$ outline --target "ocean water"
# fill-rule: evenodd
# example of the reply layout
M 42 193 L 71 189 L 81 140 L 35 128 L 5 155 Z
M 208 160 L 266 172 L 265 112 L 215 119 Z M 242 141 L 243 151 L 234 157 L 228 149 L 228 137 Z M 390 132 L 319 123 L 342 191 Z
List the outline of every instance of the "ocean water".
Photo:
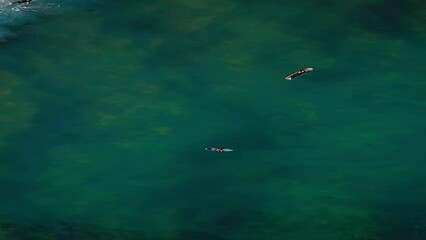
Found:
M 84 1 L 34 0 L 31 5 L 11 6 L 9 1 L 0 1 L 0 239 L 94 239 L 229 240 L 237 239 L 270 240 L 281 239 L 304 240 L 426 240 L 426 154 L 424 147 L 426 108 L 426 69 L 423 65 L 426 54 L 426 4 L 419 0 L 396 1 L 392 0 L 320 1 L 312 0 L 288 1 L 232 0 Z M 292 81 L 283 80 L 284 76 L 306 67 L 313 67 L 314 71 Z M 204 147 L 227 147 L 235 150 L 230 153 L 205 152 Z

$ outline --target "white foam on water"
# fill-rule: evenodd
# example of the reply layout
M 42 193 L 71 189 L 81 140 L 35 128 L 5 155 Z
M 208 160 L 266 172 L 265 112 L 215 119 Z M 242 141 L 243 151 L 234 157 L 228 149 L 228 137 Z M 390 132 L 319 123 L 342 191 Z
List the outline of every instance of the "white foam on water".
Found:
M 46 15 L 54 15 L 82 7 L 88 4 L 95 2 L 97 0 L 34 0 L 29 4 L 14 4 L 12 3 L 18 0 L 0 0 L 0 42 L 5 42 L 9 39 L 17 36 L 9 29 L 13 26 L 21 24 L 41 16 Z

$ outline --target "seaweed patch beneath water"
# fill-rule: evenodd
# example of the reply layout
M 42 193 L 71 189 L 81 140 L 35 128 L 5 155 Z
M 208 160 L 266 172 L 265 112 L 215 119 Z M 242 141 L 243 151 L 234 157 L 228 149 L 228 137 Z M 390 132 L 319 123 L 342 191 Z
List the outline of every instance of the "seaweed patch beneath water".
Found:
M 57 239 L 76 239 L 83 240 L 90 239 L 107 240 L 129 239 L 127 240 L 138 239 L 144 239 L 142 234 L 136 231 L 109 229 L 102 228 L 94 225 L 77 224 L 66 222 L 58 222 L 51 224 L 26 224 L 4 223 L 0 224 L 0 237 L 4 237 L 6 239 L 23 239 L 21 240 L 30 239 L 46 240 Z

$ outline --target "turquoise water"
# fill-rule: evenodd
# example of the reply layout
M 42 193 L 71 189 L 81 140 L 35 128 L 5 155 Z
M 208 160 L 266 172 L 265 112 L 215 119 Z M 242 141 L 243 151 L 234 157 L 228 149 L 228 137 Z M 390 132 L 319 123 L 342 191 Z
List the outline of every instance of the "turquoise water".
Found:
M 422 65 L 426 54 L 425 5 L 422 1 L 354 1 L 350 3 L 310 1 L 211 1 L 181 0 L 138 1 L 44 2 L 40 0 L 19 11 L 10 10 L 5 4 L 2 19 L 17 13 L 3 23 L 0 65 L 0 175 L 2 194 L 0 201 L 0 239 L 212 239 L 377 240 L 399 239 L 414 240 L 426 239 L 425 153 L 423 147 L 426 96 L 425 69 Z M 287 75 L 306 66 L 315 70 L 293 81 L 282 80 Z M 222 154 L 203 151 L 205 147 L 232 147 L 235 152 Z

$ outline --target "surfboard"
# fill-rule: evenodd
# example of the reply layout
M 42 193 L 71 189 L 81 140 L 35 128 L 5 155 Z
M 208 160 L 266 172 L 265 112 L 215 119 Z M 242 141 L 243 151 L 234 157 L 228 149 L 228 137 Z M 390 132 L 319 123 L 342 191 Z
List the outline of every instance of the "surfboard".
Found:
M 314 69 L 312 68 L 306 68 L 301 70 L 300 70 L 294 73 L 289 75 L 286 78 L 285 76 L 285 80 L 293 80 L 295 78 L 305 74 L 312 71 Z
M 218 148 L 210 147 L 204 149 L 207 151 L 209 151 L 216 152 Z M 223 147 L 222 152 L 232 152 L 233 150 L 234 149 L 224 148 Z

